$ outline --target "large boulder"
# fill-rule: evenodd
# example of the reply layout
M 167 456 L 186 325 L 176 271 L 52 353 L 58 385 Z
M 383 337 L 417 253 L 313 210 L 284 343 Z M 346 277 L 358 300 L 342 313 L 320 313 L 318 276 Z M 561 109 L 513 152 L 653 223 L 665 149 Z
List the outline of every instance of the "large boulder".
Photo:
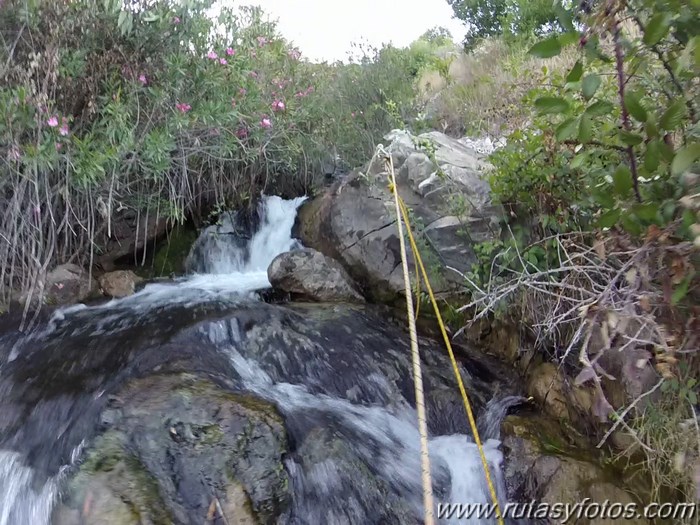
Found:
M 490 167 L 483 156 L 461 142 L 438 132 L 428 133 L 414 137 L 405 131 L 395 131 L 384 137 L 392 143 L 385 149 L 391 156 L 397 179 L 399 193 L 411 211 L 412 223 L 423 259 L 430 271 L 431 282 L 438 293 L 451 293 L 460 288 L 461 278 L 459 274 L 469 271 L 476 260 L 473 244 L 500 237 L 501 208 L 493 205 L 486 175 Z M 382 161 L 374 159 L 363 172 L 355 172 L 334 185 L 301 208 L 295 233 L 304 244 L 340 261 L 354 279 L 362 283 L 368 296 L 377 301 L 392 301 L 405 292 L 393 196 L 387 186 L 387 174 Z M 414 275 L 415 269 L 409 252 L 409 265 Z
M 135 380 L 113 399 L 108 410 L 102 416 L 102 423 L 108 430 L 98 438 L 70 484 L 64 504 L 55 511 L 55 522 L 65 525 L 77 525 L 81 523 L 137 525 L 147 523 L 157 524 L 218 522 L 222 517 L 232 524 L 274 523 L 289 503 L 289 481 L 282 463 L 287 444 L 283 422 L 273 406 L 246 396 L 228 393 L 210 382 L 189 374 L 166 374 Z
M 273 287 L 292 294 L 316 301 L 329 302 L 333 301 L 354 302 L 363 302 L 364 298 L 357 292 L 348 274 L 338 262 L 313 249 L 303 249 L 282 253 L 274 259 L 267 270 L 269 280 Z

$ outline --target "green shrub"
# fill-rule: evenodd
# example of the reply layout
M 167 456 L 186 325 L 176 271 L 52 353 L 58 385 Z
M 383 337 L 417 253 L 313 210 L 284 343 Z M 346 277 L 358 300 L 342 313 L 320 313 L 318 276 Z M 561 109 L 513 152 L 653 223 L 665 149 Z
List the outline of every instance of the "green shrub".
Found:
M 0 13 L 0 78 L 0 177 L 0 209 L 11 211 L 0 216 L 0 295 L 6 300 L 9 288 L 30 286 L 48 267 L 67 260 L 88 263 L 99 252 L 118 211 L 130 210 L 143 215 L 157 215 L 178 223 L 190 216 L 206 216 L 210 209 L 241 205 L 261 190 L 295 195 L 313 190 L 324 162 L 337 151 L 350 167 L 365 162 L 378 139 L 396 125 L 395 115 L 386 109 L 391 101 L 408 120 L 413 112 L 415 56 L 391 47 L 368 51 L 360 61 L 346 66 L 309 63 L 281 37 L 259 9 L 223 9 L 216 19 L 209 15 L 213 2 L 207 0 L 165 1 L 132 4 L 114 0 L 61 2 L 9 0 Z

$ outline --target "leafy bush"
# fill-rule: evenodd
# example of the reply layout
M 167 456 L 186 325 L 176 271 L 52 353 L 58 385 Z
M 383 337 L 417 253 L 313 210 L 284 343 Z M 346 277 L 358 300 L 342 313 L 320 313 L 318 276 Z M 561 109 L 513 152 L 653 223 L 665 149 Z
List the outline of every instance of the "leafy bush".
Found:
M 559 29 L 558 12 L 555 4 L 549 0 L 447 0 L 453 9 L 456 17 L 464 21 L 468 26 L 469 30 L 464 43 L 466 49 L 472 49 L 482 40 L 487 37 L 540 35 L 546 32 Z
M 700 98 L 700 3 L 669 0 L 641 0 L 637 2 L 604 2 L 594 9 L 581 33 L 573 12 L 558 14 L 565 32 L 545 38 L 531 47 L 530 55 L 549 60 L 576 47 L 579 59 L 566 71 L 543 69 L 546 79 L 523 99 L 533 110 L 530 126 L 509 136 L 508 145 L 491 157 L 495 167 L 491 181 L 494 192 L 510 213 L 513 236 L 478 248 L 481 261 L 467 278 L 474 293 L 472 302 L 463 308 L 475 308 L 477 318 L 492 312 L 512 314 L 535 335 L 537 347 L 578 372 L 575 384 L 590 383 L 596 392 L 591 415 L 614 422 L 610 433 L 621 425 L 640 443 L 646 455 L 644 463 L 654 478 L 654 497 L 670 489 L 675 497 L 695 499 L 694 480 L 700 470 L 697 427 L 687 425 L 696 418 L 698 317 L 700 222 L 700 132 L 697 102 Z M 642 366 L 653 365 L 660 378 L 656 386 L 638 396 L 619 414 L 606 398 L 601 356 L 625 350 L 640 352 Z M 660 387 L 663 397 L 645 411 L 636 404 Z M 605 333 L 602 342 L 591 343 L 593 333 Z M 640 416 L 629 425 L 622 420 L 629 414 Z M 629 372 L 623 369 L 619 381 L 624 383 Z
M 348 165 L 363 163 L 379 138 L 395 125 L 395 116 L 387 108 L 391 101 L 408 119 L 413 106 L 415 61 L 408 53 L 389 47 L 370 51 L 358 62 L 347 66 L 308 63 L 277 32 L 259 9 L 222 10 L 216 19 L 211 14 L 211 0 L 127 2 L 116 0 L 58 2 L 13 0 L 6 2 L 0 14 L 2 81 L 0 97 L 0 209 L 8 211 L 0 216 L 0 299 L 7 299 L 10 288 L 31 288 L 52 265 L 67 261 L 89 263 L 111 235 L 118 212 L 128 210 L 140 217 L 160 216 L 175 222 L 207 214 L 210 209 L 243 204 L 261 190 L 295 194 L 311 191 L 335 147 Z

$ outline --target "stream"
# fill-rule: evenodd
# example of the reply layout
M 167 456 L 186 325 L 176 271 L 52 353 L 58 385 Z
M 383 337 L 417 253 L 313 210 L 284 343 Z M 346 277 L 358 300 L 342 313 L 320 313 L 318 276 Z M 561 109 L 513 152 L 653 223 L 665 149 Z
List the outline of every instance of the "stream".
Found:
M 246 235 L 237 230 L 235 214 L 204 230 L 188 258 L 189 275 L 171 281 L 149 283 L 134 295 L 97 304 L 68 306 L 46 313 L 28 333 L 19 333 L 15 318 L 0 319 L 0 525 L 36 525 L 84 523 L 224 523 L 206 517 L 213 495 L 227 502 L 240 484 L 259 523 L 322 524 L 422 523 L 423 518 L 419 444 L 407 334 L 383 306 L 265 302 L 260 294 L 270 287 L 265 270 L 276 255 L 300 246 L 291 234 L 297 211 L 304 199 L 263 198 L 254 232 Z M 490 503 L 479 454 L 471 436 L 450 365 L 440 344 L 421 338 L 435 499 L 439 502 Z M 508 406 L 519 401 L 505 375 L 471 352 L 461 357 L 462 375 L 473 402 L 501 502 L 506 502 L 497 429 Z M 125 469 L 115 478 L 113 465 L 98 468 L 91 452 L 114 442 L 128 460 L 113 459 Z M 136 481 L 118 485 L 118 479 L 148 479 L 158 503 L 149 507 L 148 499 L 124 494 L 140 494 Z M 487 519 L 461 520 L 453 523 L 496 523 Z M 146 477 L 133 475 L 134 460 Z M 101 512 L 101 519 L 84 518 L 86 514 Z M 241 445 L 242 434 L 251 438 Z

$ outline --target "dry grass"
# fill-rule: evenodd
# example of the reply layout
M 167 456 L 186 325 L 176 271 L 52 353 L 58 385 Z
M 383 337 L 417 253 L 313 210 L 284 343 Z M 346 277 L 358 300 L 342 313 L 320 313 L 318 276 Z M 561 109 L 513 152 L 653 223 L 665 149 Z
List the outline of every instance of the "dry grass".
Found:
M 575 49 L 569 48 L 557 57 L 547 60 L 538 59 L 528 56 L 526 48 L 507 44 L 501 40 L 489 40 L 470 55 L 456 49 L 451 52 L 448 79 L 441 76 L 435 69 L 424 72 L 418 83 L 427 118 L 438 128 L 451 135 L 484 134 L 499 137 L 525 125 L 528 114 L 521 102 L 524 95 L 531 89 L 540 85 L 549 73 L 567 71 L 575 61 Z M 547 75 L 543 75 L 543 69 L 546 65 Z
M 574 385 L 593 384 L 595 395 L 590 416 L 610 426 L 597 446 L 602 447 L 616 430 L 622 430 L 633 438 L 635 450 L 642 453 L 641 467 L 652 479 L 651 501 L 695 501 L 693 473 L 700 462 L 700 430 L 691 401 L 697 388 L 686 381 L 696 376 L 700 345 L 700 318 L 698 309 L 679 307 L 672 293 L 687 277 L 694 275 L 692 243 L 676 243 L 670 236 L 669 230 L 651 229 L 643 243 L 636 243 L 623 234 L 564 234 L 556 236 L 559 266 L 544 270 L 537 268 L 517 252 L 518 269 L 500 267 L 498 256 L 493 260 L 491 278 L 483 287 L 471 282 L 474 293 L 472 301 L 460 309 L 474 312 L 471 324 L 494 313 L 505 303 L 521 324 L 533 332 L 536 347 L 543 352 L 554 351 L 556 361 L 580 371 Z M 612 383 L 625 386 L 626 401 L 608 401 Z M 652 382 L 637 381 L 645 369 Z M 696 277 L 689 286 L 691 297 L 698 285 Z M 691 366 L 678 366 L 680 357 Z M 620 365 L 612 373 L 609 365 Z M 630 359 L 620 358 L 624 352 Z

